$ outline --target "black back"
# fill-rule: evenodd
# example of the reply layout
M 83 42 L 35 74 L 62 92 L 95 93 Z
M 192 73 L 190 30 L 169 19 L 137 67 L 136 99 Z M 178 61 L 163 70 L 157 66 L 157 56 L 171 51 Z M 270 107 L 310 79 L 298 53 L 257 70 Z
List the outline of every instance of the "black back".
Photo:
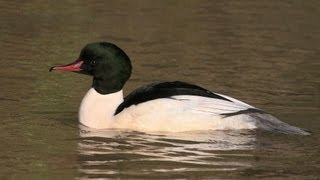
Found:
M 192 95 L 219 99 L 229 101 L 231 101 L 210 91 L 199 86 L 183 82 L 177 81 L 173 81 L 175 82 L 162 82 L 154 83 L 144 86 L 141 87 L 137 89 L 124 98 L 124 100 L 118 107 L 115 113 L 116 114 L 120 113 L 122 110 L 132 105 L 136 105 L 147 101 L 154 100 L 160 98 L 171 98 L 172 96 L 181 95 Z

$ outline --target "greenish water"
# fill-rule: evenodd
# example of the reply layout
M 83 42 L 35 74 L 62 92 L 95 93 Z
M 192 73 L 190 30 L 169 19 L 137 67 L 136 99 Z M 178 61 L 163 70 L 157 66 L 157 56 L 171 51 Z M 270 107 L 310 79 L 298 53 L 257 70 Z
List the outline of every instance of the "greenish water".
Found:
M 1 53 L 0 86 L 0 112 L 1 116 L 0 137 L 0 179 L 75 179 L 98 178 L 149 179 L 153 178 L 166 179 L 254 179 L 258 178 L 273 179 L 318 179 L 320 175 L 320 52 L 320 3 L 316 1 L 128 1 L 77 1 L 45 2 L 32 0 L 27 2 L 7 1 L 0 1 L 0 49 Z M 161 80 L 180 80 L 198 84 L 211 90 L 240 99 L 250 104 L 270 112 L 283 121 L 313 131 L 312 136 L 296 136 L 257 131 L 215 131 L 157 134 L 113 130 L 93 131 L 78 126 L 77 113 L 82 97 L 90 87 L 91 81 L 90 77 L 69 73 L 49 73 L 48 68 L 53 65 L 68 63 L 76 59 L 82 46 L 93 41 L 110 41 L 122 47 L 131 58 L 134 69 L 133 74 L 125 89 L 125 94 L 144 84 Z

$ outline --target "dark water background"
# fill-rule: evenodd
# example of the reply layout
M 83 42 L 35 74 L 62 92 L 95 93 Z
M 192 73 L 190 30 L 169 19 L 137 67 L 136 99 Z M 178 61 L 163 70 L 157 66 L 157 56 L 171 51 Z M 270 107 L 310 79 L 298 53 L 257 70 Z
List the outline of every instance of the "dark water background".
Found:
M 195 1 L 106 1 L 102 0 L 86 1 L 2 1 L 0 3 L 0 103 L 1 124 L 0 129 L 0 179 L 41 179 L 56 178 L 60 179 L 113 178 L 140 178 L 149 179 L 153 178 L 230 179 L 264 178 L 269 179 L 318 179 L 320 175 L 320 68 L 320 1 L 313 0 L 307 1 L 251 1 L 247 0 L 237 1 Z M 134 68 L 133 74 L 125 89 L 126 94 L 141 85 L 160 80 L 180 80 L 198 84 L 211 90 L 237 98 L 270 112 L 285 122 L 311 130 L 313 136 L 296 136 L 257 131 L 225 131 L 154 134 L 116 130 L 90 131 L 78 127 L 77 112 L 82 98 L 90 86 L 91 78 L 82 75 L 67 73 L 49 73 L 48 68 L 53 65 L 68 63 L 77 58 L 80 50 L 86 43 L 95 41 L 110 41 L 122 47 L 131 58 Z

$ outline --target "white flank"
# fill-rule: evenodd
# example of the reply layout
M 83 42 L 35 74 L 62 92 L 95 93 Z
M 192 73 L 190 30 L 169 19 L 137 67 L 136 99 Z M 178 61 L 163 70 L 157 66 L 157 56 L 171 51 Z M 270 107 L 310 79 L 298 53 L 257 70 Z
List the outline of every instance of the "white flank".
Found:
M 251 129 L 256 128 L 253 119 L 246 115 L 239 115 L 226 118 L 219 114 L 236 112 L 240 110 L 248 109 L 248 106 L 241 103 L 235 103 L 228 101 L 218 99 L 195 96 L 190 96 L 185 95 L 181 96 L 175 96 L 172 98 L 162 98 L 131 106 L 125 109 L 119 114 L 116 117 L 116 121 L 115 128 L 121 128 L 132 129 L 140 131 L 159 131 L 176 132 L 197 130 L 240 129 Z

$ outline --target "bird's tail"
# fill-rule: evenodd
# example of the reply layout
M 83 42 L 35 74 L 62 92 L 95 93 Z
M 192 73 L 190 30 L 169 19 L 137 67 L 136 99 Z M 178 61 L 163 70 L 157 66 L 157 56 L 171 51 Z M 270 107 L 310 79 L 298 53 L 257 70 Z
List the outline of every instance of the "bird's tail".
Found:
M 256 124 L 257 128 L 258 128 L 270 131 L 283 133 L 288 134 L 309 135 L 310 135 L 310 132 L 298 127 L 292 126 L 279 120 L 273 116 L 269 114 L 265 113 L 252 113 L 248 115 L 255 119 Z

